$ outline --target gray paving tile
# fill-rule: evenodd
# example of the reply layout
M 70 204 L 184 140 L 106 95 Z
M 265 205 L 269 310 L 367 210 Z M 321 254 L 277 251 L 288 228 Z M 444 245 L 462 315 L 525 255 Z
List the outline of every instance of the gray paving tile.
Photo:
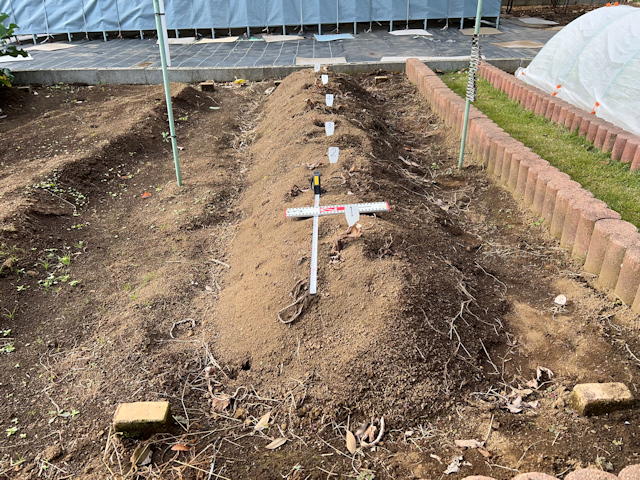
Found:
M 431 28 L 432 37 L 393 36 L 382 30 L 357 34 L 353 40 L 318 42 L 305 33 L 304 40 L 276 43 L 268 43 L 260 41 L 242 41 L 231 43 L 221 43 L 178 45 L 170 45 L 172 66 L 181 68 L 244 67 L 248 66 L 293 65 L 297 56 L 317 58 L 324 57 L 346 57 L 349 62 L 377 62 L 384 56 L 468 56 L 470 51 L 471 37 L 463 36 L 456 27 L 445 30 Z M 74 43 L 77 47 L 52 52 L 32 51 L 33 61 L 21 63 L 1 64 L 17 71 L 51 70 L 75 68 L 95 68 L 104 69 L 130 67 L 137 68 L 140 64 L 151 63 L 152 68 L 160 65 L 158 48 L 154 38 L 141 39 L 114 39 L 106 42 L 81 40 Z M 505 49 L 492 44 L 525 38 L 544 43 L 556 33 L 540 29 L 528 28 L 504 22 L 501 26 L 502 35 L 480 37 L 484 55 L 490 58 L 514 58 L 535 56 L 537 49 Z

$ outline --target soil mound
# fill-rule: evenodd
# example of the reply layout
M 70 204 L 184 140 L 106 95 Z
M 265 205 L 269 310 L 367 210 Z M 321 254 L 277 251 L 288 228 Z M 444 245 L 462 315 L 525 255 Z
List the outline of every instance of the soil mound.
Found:
M 0 135 L 0 150 L 7 152 L 3 159 L 4 168 L 0 174 L 0 216 L 1 234 L 9 241 L 44 230 L 46 223 L 56 217 L 78 215 L 78 211 L 89 206 L 89 199 L 95 194 L 113 193 L 123 183 L 122 179 L 133 177 L 129 171 L 132 160 L 147 159 L 157 147 L 161 132 L 166 129 L 166 106 L 164 102 L 164 92 L 161 86 L 154 86 L 144 90 L 128 87 L 115 91 L 114 87 L 95 87 L 81 88 L 63 85 L 72 99 L 61 104 L 55 104 L 43 115 L 31 117 L 27 114 L 23 116 L 23 122 L 15 124 Z M 177 110 L 194 107 L 197 91 L 188 85 L 174 84 L 170 89 Z M 10 92 L 14 97 L 3 101 L 21 105 L 21 92 Z M 34 133 L 40 130 L 45 133 L 34 138 Z M 115 95 L 108 95 L 111 89 Z
M 385 110 L 385 99 L 365 90 L 351 77 L 333 74 L 329 83 L 323 87 L 318 76 L 308 69 L 288 76 L 265 103 L 251 151 L 255 163 L 241 207 L 245 214 L 230 249 L 230 272 L 217 309 L 215 327 L 219 332 L 217 346 L 226 363 L 244 359 L 236 367 L 238 385 L 257 384 L 264 391 L 278 393 L 289 378 L 322 379 L 323 388 L 311 387 L 307 394 L 335 413 L 337 407 L 393 417 L 435 413 L 447 400 L 450 394 L 473 383 L 473 376 L 461 374 L 471 366 L 482 376 L 482 348 L 497 342 L 501 323 L 492 319 L 505 310 L 492 278 L 473 262 L 478 240 L 458 226 L 454 213 L 466 200 L 459 187 L 429 180 L 429 168 L 437 168 L 442 152 L 412 152 L 412 135 L 391 129 L 388 117 L 404 113 Z M 319 293 L 307 299 L 300 317 L 287 326 L 278 321 L 278 311 L 292 302 L 290 291 L 310 274 L 311 220 L 284 219 L 285 208 L 313 206 L 313 193 L 307 187 L 314 169 L 321 171 L 325 191 L 320 205 L 389 201 L 392 212 L 361 218 L 363 237 L 346 239 L 338 257 L 332 249 L 347 226 L 344 216 L 321 217 L 319 233 Z M 340 146 L 339 163 L 329 164 L 326 153 L 329 146 Z M 326 136 L 323 124 L 335 121 L 335 135 Z M 325 105 L 325 94 L 335 95 L 333 109 Z M 448 189 L 457 190 L 445 206 Z M 420 120 L 427 130 L 428 116 Z

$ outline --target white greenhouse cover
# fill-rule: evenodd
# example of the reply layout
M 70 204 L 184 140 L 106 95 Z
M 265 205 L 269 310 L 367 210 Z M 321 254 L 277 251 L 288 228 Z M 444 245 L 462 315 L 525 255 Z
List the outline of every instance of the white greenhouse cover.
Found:
M 556 34 L 541 50 L 527 68 L 519 68 L 515 75 L 525 82 L 557 96 L 630 132 L 640 135 L 640 8 L 628 6 L 609 6 L 594 10 L 576 19 Z

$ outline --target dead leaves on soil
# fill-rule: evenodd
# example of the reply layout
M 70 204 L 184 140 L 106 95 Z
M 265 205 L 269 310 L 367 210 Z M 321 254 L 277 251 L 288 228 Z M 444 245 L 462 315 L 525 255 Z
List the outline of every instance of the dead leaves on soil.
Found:
M 271 450 L 274 450 L 285 444 L 287 442 L 287 438 L 282 437 L 277 439 L 275 439 L 264 448 Z
M 255 432 L 256 431 L 262 431 L 268 424 L 270 417 L 270 412 L 269 412 L 264 415 L 259 420 L 254 427 Z
M 534 409 L 538 408 L 539 400 L 524 401 L 524 399 L 535 392 L 543 384 L 540 383 L 544 375 L 550 380 L 555 374 L 548 368 L 539 366 L 536 370 L 536 378 L 526 382 L 525 386 L 529 388 L 517 388 L 511 387 L 511 393 L 507 396 L 502 396 L 499 401 L 499 406 L 515 414 L 520 413 L 526 408 Z
M 356 452 L 357 446 L 356 438 L 350 430 L 347 430 L 346 439 L 346 443 L 347 449 L 352 455 Z
M 344 247 L 345 242 L 349 238 L 357 238 L 362 236 L 362 224 L 357 223 L 350 227 L 343 233 L 337 236 L 332 246 L 331 251 L 331 258 L 330 263 L 338 263 L 343 261 L 341 251 Z
M 480 442 L 480 441 L 473 439 L 469 439 L 471 440 L 455 440 L 455 445 L 460 448 L 465 449 L 467 448 L 472 449 L 479 448 L 483 447 L 485 443 L 484 441 Z
M 212 400 L 212 410 L 217 413 L 221 413 L 223 411 L 229 406 L 231 398 L 227 396 L 222 396 L 224 397 L 214 397 Z

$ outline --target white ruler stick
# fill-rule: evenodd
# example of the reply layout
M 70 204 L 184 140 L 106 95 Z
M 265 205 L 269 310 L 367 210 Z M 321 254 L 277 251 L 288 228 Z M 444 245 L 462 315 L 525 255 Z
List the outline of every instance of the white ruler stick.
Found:
M 350 205 L 332 205 L 330 206 L 302 207 L 290 208 L 286 209 L 285 218 L 305 218 L 317 216 L 336 215 L 345 214 L 346 208 Z M 351 206 L 356 207 L 361 214 L 366 214 L 384 212 L 389 212 L 390 208 L 388 202 L 370 202 L 372 203 L 351 204 Z
M 317 288 L 317 267 L 318 245 L 318 231 L 319 215 L 317 212 L 319 211 L 320 193 L 319 173 L 315 172 L 314 175 L 314 190 L 316 190 L 314 205 L 314 209 L 316 212 L 313 216 L 312 252 L 311 253 L 311 267 L 309 287 L 309 294 L 316 294 Z M 317 185 L 317 190 L 315 188 Z

